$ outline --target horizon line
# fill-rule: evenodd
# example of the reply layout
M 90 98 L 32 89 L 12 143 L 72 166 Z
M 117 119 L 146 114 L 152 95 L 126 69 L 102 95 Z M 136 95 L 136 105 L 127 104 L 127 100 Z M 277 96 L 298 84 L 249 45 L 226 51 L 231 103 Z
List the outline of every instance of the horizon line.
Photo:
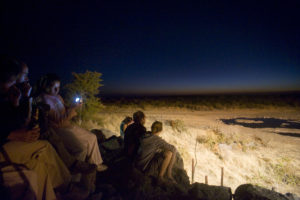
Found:
M 112 96 L 187 96 L 206 95 L 259 95 L 284 94 L 300 94 L 300 89 L 298 90 L 288 90 L 268 91 L 219 91 L 201 92 L 181 93 L 180 92 L 176 93 L 164 93 L 160 92 L 154 93 L 156 92 L 150 93 L 132 93 L 134 92 L 128 93 L 123 93 L 125 92 L 120 93 L 114 92 L 116 93 L 109 93 L 103 92 L 105 93 L 100 93 L 99 96 L 107 97 Z

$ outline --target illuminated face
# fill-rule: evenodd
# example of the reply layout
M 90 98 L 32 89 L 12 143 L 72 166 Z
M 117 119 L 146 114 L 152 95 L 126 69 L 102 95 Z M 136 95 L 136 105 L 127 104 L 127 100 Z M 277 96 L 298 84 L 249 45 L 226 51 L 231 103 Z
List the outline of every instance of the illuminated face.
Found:
M 28 80 L 28 75 L 29 71 L 28 66 L 25 64 L 22 65 L 22 70 L 20 74 L 19 74 L 17 79 L 17 83 L 21 83 L 28 82 L 29 78 Z
M 57 95 L 59 93 L 60 87 L 60 81 L 54 81 L 51 86 L 48 90 L 48 93 L 51 95 Z

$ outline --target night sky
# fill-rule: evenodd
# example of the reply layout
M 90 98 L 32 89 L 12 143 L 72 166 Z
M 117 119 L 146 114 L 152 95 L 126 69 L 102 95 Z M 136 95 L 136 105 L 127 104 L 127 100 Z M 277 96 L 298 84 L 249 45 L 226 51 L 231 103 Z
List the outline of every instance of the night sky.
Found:
M 1 40 L 0 53 L 13 56 L 25 61 L 30 69 L 30 77 L 33 82 L 40 76 L 48 72 L 55 72 L 63 78 L 65 84 L 71 79 L 71 72 L 84 72 L 88 70 L 101 72 L 104 86 L 100 89 L 102 94 L 187 94 L 229 92 L 243 92 L 286 91 L 300 90 L 300 1 L 262 1 L 210 1 L 161 1 L 157 3 L 153 1 L 98 1 L 46 1 L 29 2 L 31 1 L 5 3 L 1 8 Z

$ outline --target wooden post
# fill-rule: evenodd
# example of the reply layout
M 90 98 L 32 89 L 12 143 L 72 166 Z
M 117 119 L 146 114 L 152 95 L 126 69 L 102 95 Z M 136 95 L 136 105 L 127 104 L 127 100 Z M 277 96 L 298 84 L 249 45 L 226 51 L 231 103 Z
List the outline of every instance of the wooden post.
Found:
M 194 174 L 195 170 L 194 159 L 192 159 L 192 185 L 194 182 Z
M 224 173 L 224 169 L 225 168 L 221 167 L 221 186 L 223 186 L 223 179 Z
M 208 176 L 205 176 L 205 184 L 208 184 Z

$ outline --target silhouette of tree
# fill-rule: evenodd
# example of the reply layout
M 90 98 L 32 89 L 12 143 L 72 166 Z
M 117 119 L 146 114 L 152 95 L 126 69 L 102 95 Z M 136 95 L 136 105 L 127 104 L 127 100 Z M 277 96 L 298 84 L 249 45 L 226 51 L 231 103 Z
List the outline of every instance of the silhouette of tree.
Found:
M 93 118 L 93 115 L 98 112 L 104 107 L 99 97 L 98 96 L 100 91 L 99 88 L 104 85 L 101 84 L 102 80 L 101 78 L 102 74 L 98 72 L 95 72 L 87 71 L 84 73 L 77 73 L 73 72 L 72 75 L 73 75 L 73 79 L 71 83 L 67 84 L 65 87 L 67 91 L 67 98 L 68 104 L 74 103 L 75 99 L 77 98 L 81 98 L 82 100 L 83 105 L 79 112 L 80 121 L 86 121 Z

